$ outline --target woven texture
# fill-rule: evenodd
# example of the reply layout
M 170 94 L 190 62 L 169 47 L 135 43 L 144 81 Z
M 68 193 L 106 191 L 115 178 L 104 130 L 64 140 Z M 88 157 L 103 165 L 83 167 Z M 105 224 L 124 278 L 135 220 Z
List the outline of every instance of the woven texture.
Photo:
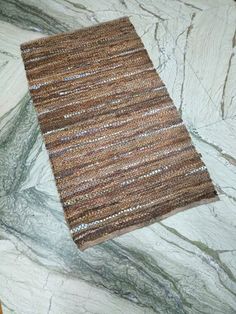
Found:
M 209 202 L 216 199 L 216 193 L 204 164 L 192 144 L 188 133 L 178 112 L 169 96 L 165 86 L 156 72 L 143 45 L 128 17 L 70 33 L 57 35 L 25 43 L 21 47 L 31 95 L 37 112 L 41 129 L 49 155 L 66 218 L 74 240 L 81 250 L 110 238 L 161 219 L 175 212 L 203 202 Z

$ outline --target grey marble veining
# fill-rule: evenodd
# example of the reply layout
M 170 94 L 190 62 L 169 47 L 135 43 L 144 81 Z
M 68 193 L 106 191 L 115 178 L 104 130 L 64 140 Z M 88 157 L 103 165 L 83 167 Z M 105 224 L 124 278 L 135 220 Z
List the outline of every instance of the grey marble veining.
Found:
M 131 0 L 95 1 L 56 0 L 48 1 L 6 1 L 0 0 L 0 218 L 0 298 L 5 313 L 150 313 L 236 313 L 236 151 L 235 44 L 236 7 L 233 1 L 214 0 L 180 1 L 135 1 Z M 180 110 L 196 147 L 202 155 L 220 195 L 220 202 L 197 207 L 178 214 L 163 221 L 135 231 L 82 252 L 77 249 L 70 236 L 56 190 L 53 177 L 33 106 L 29 96 L 19 48 L 20 43 L 42 36 L 91 25 L 125 15 L 129 16 L 142 39 L 175 104 Z

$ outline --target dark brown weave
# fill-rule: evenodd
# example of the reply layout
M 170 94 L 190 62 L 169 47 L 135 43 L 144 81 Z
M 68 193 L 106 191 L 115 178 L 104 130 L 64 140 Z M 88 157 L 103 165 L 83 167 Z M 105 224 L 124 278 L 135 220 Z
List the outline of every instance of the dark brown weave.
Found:
M 57 35 L 25 43 L 21 47 L 30 90 L 51 162 L 66 218 L 74 240 L 81 250 L 110 238 L 161 219 L 172 213 L 203 202 L 209 202 L 216 198 L 216 193 L 204 164 L 192 144 L 187 131 L 179 114 L 170 98 L 165 86 L 156 72 L 143 45 L 128 17 L 70 33 Z

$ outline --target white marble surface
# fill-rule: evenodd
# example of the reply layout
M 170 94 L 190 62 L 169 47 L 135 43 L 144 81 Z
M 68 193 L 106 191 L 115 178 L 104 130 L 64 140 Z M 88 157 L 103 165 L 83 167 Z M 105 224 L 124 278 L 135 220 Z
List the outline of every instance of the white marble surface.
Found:
M 229 0 L 118 0 L 105 1 L 79 0 L 0 0 L 0 298 L 4 313 L 30 314 L 119 313 L 213 313 L 236 314 L 236 85 L 236 2 Z M 122 16 L 129 16 L 142 39 L 175 104 L 179 108 L 197 149 L 201 153 L 220 196 L 220 201 L 188 210 L 155 224 L 132 232 L 81 253 L 72 242 L 65 223 L 48 160 L 33 107 L 27 92 L 27 85 L 19 48 L 21 43 L 38 37 L 91 25 Z

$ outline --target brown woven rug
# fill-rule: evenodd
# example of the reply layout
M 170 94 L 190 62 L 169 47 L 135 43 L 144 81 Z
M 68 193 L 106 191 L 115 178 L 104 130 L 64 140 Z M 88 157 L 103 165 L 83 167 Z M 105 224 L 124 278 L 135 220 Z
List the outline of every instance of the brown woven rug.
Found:
M 81 250 L 129 231 L 161 219 L 177 211 L 217 199 L 215 191 L 206 168 L 192 144 L 188 133 L 179 114 L 170 98 L 165 86 L 156 72 L 143 45 L 128 17 L 69 33 L 52 36 L 25 43 L 21 47 L 30 90 L 51 162 L 66 218 L 74 240 Z

